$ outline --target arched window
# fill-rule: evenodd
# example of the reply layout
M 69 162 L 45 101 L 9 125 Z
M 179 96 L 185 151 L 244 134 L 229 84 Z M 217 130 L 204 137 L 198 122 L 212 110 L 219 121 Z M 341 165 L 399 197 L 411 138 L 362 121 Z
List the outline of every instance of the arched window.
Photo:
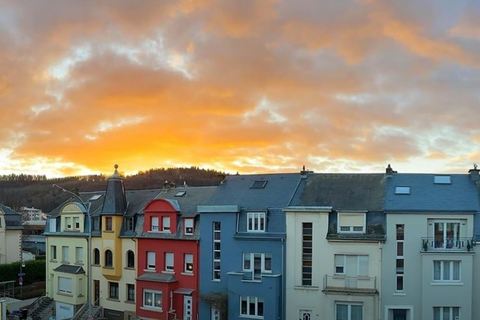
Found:
M 96 265 L 100 265 L 100 252 L 98 248 L 95 248 L 94 251 L 94 260 L 93 264 Z
M 105 267 L 112 267 L 113 265 L 113 255 L 111 250 L 106 250 L 105 253 Z
M 135 262 L 135 256 L 133 251 L 129 250 L 127 252 L 127 268 L 134 268 Z

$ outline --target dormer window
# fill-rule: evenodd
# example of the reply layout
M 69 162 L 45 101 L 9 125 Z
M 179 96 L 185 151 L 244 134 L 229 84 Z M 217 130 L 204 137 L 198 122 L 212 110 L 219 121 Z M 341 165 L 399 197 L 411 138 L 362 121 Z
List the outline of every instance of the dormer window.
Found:
M 266 230 L 266 221 L 265 212 L 248 212 L 247 215 L 247 232 L 265 232 Z
M 170 232 L 171 228 L 170 230 L 170 217 L 168 216 L 164 216 L 162 219 L 162 231 L 166 232 Z
M 365 213 L 338 213 L 338 233 L 365 233 L 366 215 Z
M 159 218 L 157 217 L 151 217 L 151 226 L 150 231 L 154 232 L 158 232 L 159 230 Z
M 194 219 L 189 218 L 184 220 L 185 226 L 185 232 L 184 230 L 185 235 L 193 235 L 194 231 Z
M 74 230 L 80 230 L 80 218 L 78 217 L 73 217 L 73 224 Z
M 72 218 L 70 217 L 65 217 L 65 229 L 67 230 L 71 230 L 72 228 Z

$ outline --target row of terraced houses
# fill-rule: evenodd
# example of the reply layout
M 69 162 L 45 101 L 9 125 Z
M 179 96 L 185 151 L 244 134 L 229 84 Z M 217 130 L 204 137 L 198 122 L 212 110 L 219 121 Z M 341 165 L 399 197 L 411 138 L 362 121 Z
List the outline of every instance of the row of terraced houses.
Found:
M 396 173 L 389 165 L 383 174 L 325 174 L 306 171 L 284 174 L 231 175 L 215 187 L 166 186 L 157 190 L 125 190 L 122 178 L 117 171 L 108 179 L 106 191 L 83 193 L 67 201 L 50 213 L 45 232 L 47 240 L 47 295 L 55 300 L 56 319 L 80 319 L 89 313 L 93 318 L 122 319 L 148 319 L 217 320 L 221 319 L 312 320 L 468 320 L 480 319 L 480 271 L 479 245 L 480 237 L 480 176 L 476 167 L 463 174 L 424 174 Z M 93 307 L 87 308 L 89 299 Z

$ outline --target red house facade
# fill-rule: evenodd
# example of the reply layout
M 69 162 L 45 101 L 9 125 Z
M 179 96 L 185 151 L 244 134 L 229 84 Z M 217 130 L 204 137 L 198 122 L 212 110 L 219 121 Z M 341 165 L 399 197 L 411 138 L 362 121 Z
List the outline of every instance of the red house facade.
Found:
M 136 310 L 137 316 L 143 319 L 180 320 L 198 320 L 199 278 L 198 260 L 199 244 L 198 219 L 196 213 L 196 207 L 209 197 L 215 187 L 194 187 L 192 188 L 174 188 L 161 193 L 156 199 L 151 201 L 144 209 L 142 234 L 137 238 L 138 244 L 137 258 L 138 262 L 138 270 L 136 290 Z

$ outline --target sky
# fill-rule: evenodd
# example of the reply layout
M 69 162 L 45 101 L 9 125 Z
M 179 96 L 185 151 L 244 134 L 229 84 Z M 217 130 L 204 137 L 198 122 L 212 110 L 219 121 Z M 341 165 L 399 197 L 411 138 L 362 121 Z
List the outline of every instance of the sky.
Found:
M 356 0 L 346 1 L 216 0 L 136 1 L 0 0 L 0 174 L 17 173 L 44 174 L 50 177 L 112 172 L 115 162 L 125 174 L 158 167 L 196 166 L 234 173 L 297 172 L 303 165 L 316 172 L 382 172 L 389 162 L 398 172 L 465 172 L 480 160 L 480 1 L 444 0 Z

